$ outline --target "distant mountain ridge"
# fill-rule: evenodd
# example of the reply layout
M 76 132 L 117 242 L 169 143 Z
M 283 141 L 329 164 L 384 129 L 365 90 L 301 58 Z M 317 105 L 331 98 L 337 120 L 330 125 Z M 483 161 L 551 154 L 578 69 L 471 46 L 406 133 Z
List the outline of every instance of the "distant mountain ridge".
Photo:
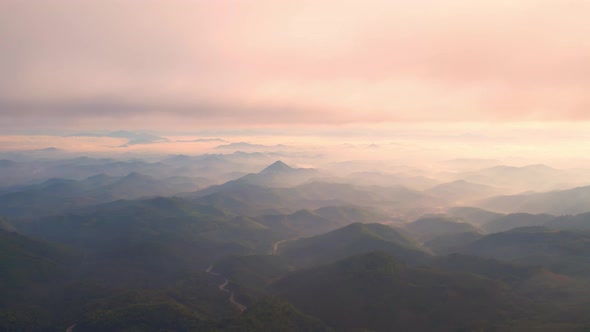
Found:
M 211 204 L 231 210 L 237 213 L 249 215 L 276 214 L 292 213 L 302 209 L 317 209 L 322 207 L 352 205 L 371 207 L 398 207 L 411 209 L 428 205 L 437 204 L 436 200 L 420 192 L 401 187 L 364 187 L 347 184 L 313 181 L 289 188 L 273 187 L 265 187 L 237 180 L 233 180 L 221 185 L 212 186 L 185 196 L 199 204 Z
M 493 186 L 499 188 L 510 188 L 516 192 L 520 192 L 533 190 L 538 192 L 554 190 L 561 190 L 578 186 L 583 185 L 590 182 L 590 178 L 588 172 L 581 173 L 574 170 L 564 170 L 553 168 L 543 164 L 535 164 L 520 167 L 500 165 L 475 171 L 459 173 L 454 175 L 454 179 Z
M 309 266 L 329 263 L 348 256 L 375 251 L 383 251 L 391 254 L 403 261 L 410 261 L 427 256 L 420 246 L 412 240 L 391 227 L 376 223 L 368 224 L 354 223 L 347 226 L 319 235 L 286 242 L 280 246 L 279 254 L 292 264 L 296 266 Z
M 451 182 L 437 185 L 425 191 L 427 194 L 446 199 L 451 204 L 470 202 L 480 199 L 492 196 L 493 195 L 499 193 L 498 189 L 488 185 L 473 183 L 463 180 L 456 180 Z
M 512 213 L 514 214 L 509 214 L 490 221 L 484 224 L 482 228 L 489 232 L 499 232 L 508 231 L 512 229 L 521 227 L 542 226 L 547 224 L 552 221 L 556 219 L 556 217 L 552 215 L 544 214 L 537 214 L 537 215 L 525 213 Z
M 371 207 L 396 207 L 411 208 L 435 204 L 440 204 L 440 200 L 424 194 L 419 191 L 400 186 L 383 187 L 375 186 L 361 186 L 338 182 L 328 182 L 316 177 L 321 173 L 315 169 L 299 168 L 294 168 L 278 161 L 259 172 L 246 175 L 238 179 L 229 181 L 220 185 L 216 185 L 185 195 L 199 204 L 210 204 L 232 210 L 237 213 L 249 215 L 276 214 L 292 213 L 302 209 L 317 209 L 322 207 L 351 205 Z
M 501 217 L 505 215 L 503 214 L 486 210 L 474 207 L 461 206 L 449 208 L 446 212 L 446 214 L 453 217 L 458 217 L 468 222 L 477 226 L 480 226 L 488 222 Z
M 182 182 L 177 178 L 159 180 L 135 171 L 122 177 L 115 177 L 102 174 L 95 175 L 82 180 L 58 179 L 59 178 L 50 179 L 38 185 L 24 186 L 17 191 L 0 195 L 0 213 L 7 216 L 31 216 L 56 213 L 68 209 L 113 201 L 121 199 L 131 199 L 143 197 L 171 195 L 196 189 L 200 186 L 194 179 L 184 178 Z
M 491 210 L 507 213 L 521 212 L 532 213 L 545 213 L 555 215 L 561 215 L 585 213 L 590 211 L 590 186 L 584 186 L 571 189 L 541 193 L 498 196 L 483 200 L 476 204 L 480 207 Z
M 463 246 L 456 248 L 456 252 L 460 253 L 528 264 L 544 266 L 557 273 L 589 275 L 590 271 L 590 259 L 587 254 L 590 250 L 590 235 L 587 231 L 565 230 L 556 230 L 543 227 L 521 227 L 504 232 L 489 234 Z
M 411 223 L 404 225 L 404 229 L 409 232 L 416 238 L 421 241 L 428 241 L 440 236 L 447 235 L 470 232 L 471 233 L 483 233 L 483 231 L 477 227 L 459 218 L 446 216 L 441 214 L 434 214 L 432 215 L 426 215 Z
M 135 172 L 159 178 L 182 176 L 197 178 L 208 185 L 226 182 L 258 170 L 277 159 L 278 155 L 274 153 L 248 152 L 235 151 L 237 152 L 226 154 L 182 155 L 171 156 L 158 161 L 149 161 L 126 157 L 121 159 L 111 158 L 97 158 L 85 156 L 68 156 L 58 160 L 32 159 L 25 155 L 13 154 L 2 154 L 0 165 L 2 172 L 0 179 L 0 187 L 29 185 L 39 183 L 51 178 L 65 178 L 81 180 L 94 175 L 103 173 L 112 176 L 124 176 L 130 173 Z

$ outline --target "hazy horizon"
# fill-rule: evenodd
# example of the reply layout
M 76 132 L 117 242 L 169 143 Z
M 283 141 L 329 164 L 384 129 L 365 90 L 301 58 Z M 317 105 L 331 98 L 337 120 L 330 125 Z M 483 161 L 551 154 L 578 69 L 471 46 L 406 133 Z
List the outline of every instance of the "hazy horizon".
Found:
M 585 1 L 432 1 L 275 1 L 83 1 L 64 0 L 33 2 L 6 0 L 0 2 L 0 108 L 3 151 L 19 149 L 30 136 L 55 136 L 120 130 L 151 131 L 163 136 L 222 137 L 242 137 L 233 141 L 263 142 L 270 136 L 280 144 L 285 137 L 345 138 L 382 143 L 381 138 L 395 139 L 401 135 L 464 136 L 464 143 L 473 145 L 481 134 L 491 141 L 509 136 L 526 146 L 514 153 L 520 155 L 539 144 L 568 158 L 589 152 L 576 144 L 589 136 L 584 132 L 590 120 L 588 89 L 590 45 L 588 41 L 590 4 Z M 79 142 L 80 147 L 106 146 L 120 142 Z M 75 149 L 72 143 L 47 141 L 46 146 Z
M 0 0 L 0 113 L 0 152 L 39 150 L 54 147 L 75 155 L 158 155 L 248 152 L 257 149 L 229 144 L 244 142 L 257 145 L 258 150 L 328 156 L 333 160 L 382 160 L 405 164 L 429 166 L 433 163 L 457 158 L 496 159 L 499 164 L 521 165 L 542 163 L 557 167 L 583 167 L 587 163 L 590 116 L 589 82 L 590 26 L 585 24 L 590 5 L 584 1 L 410 1 L 220 1 L 72 1 L 31 2 Z M 132 134 L 111 134 L 123 130 Z

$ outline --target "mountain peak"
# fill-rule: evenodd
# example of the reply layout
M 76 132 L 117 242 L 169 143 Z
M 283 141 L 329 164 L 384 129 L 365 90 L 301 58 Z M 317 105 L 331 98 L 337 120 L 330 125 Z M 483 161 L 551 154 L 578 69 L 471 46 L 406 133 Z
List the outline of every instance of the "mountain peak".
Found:
M 262 170 L 259 174 L 265 174 L 283 172 L 290 171 L 294 169 L 283 162 L 279 160 Z
M 99 182 L 107 180 L 112 179 L 112 177 L 103 173 L 99 173 L 101 174 L 94 175 L 86 178 L 85 181 Z
M 62 150 L 55 147 L 49 147 L 45 148 L 36 150 L 34 151 L 43 152 L 61 152 Z
M 134 181 L 140 180 L 144 180 L 142 181 L 148 180 L 152 180 L 153 178 L 147 175 L 135 171 L 130 173 L 127 176 L 123 177 L 123 180 L 136 180 Z
M 541 170 L 551 170 L 549 171 L 555 170 L 555 169 L 544 164 L 530 164 L 532 165 L 527 165 L 522 168 L 524 168 L 528 169 Z

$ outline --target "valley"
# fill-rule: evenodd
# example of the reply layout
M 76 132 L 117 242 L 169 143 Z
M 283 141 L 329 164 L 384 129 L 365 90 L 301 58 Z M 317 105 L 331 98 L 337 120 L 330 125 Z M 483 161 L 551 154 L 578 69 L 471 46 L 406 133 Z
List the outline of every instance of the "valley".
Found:
M 558 214 L 554 207 L 566 195 L 573 197 L 570 212 L 582 211 L 583 188 L 531 195 L 556 200 L 535 214 L 513 210 L 486 210 L 481 207 L 506 199 L 498 195 L 513 189 L 491 189 L 491 184 L 471 184 L 461 179 L 447 182 L 443 179 L 427 189 L 405 187 L 399 183 L 360 185 L 358 172 L 350 183 L 346 177 L 334 177 L 329 169 L 301 169 L 277 160 L 255 172 L 224 182 L 190 190 L 181 180 L 169 186 L 169 180 L 134 173 L 121 177 L 101 173 L 80 179 L 49 179 L 38 184 L 6 187 L 0 196 L 2 300 L 0 304 L 0 322 L 2 330 L 93 331 L 115 330 L 240 331 L 258 330 L 313 331 L 401 330 L 431 331 L 481 330 L 485 331 L 547 328 L 556 331 L 579 331 L 590 325 L 584 300 L 590 295 L 590 219 L 586 214 Z M 193 170 L 206 157 L 175 158 L 175 163 L 190 163 Z M 94 168 L 103 163 L 106 172 L 112 160 L 93 161 Z M 556 307 L 556 298 L 569 312 Z M 226 167 L 219 168 L 220 180 Z M 473 171 L 465 177 L 474 180 Z

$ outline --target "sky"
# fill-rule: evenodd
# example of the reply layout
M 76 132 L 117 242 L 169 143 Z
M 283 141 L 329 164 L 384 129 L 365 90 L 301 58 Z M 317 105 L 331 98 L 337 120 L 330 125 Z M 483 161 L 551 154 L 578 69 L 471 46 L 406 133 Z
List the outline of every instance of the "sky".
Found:
M 463 128 L 459 134 L 476 132 L 483 126 L 495 133 L 510 128 L 548 128 L 561 134 L 585 133 L 590 116 L 590 2 L 586 0 L 260 0 L 40 0 L 36 1 L 0 0 L 0 132 L 12 135 L 70 134 L 82 131 L 139 130 L 171 134 L 186 133 L 290 133 L 322 133 L 385 132 L 402 128 L 425 128 L 452 131 Z

